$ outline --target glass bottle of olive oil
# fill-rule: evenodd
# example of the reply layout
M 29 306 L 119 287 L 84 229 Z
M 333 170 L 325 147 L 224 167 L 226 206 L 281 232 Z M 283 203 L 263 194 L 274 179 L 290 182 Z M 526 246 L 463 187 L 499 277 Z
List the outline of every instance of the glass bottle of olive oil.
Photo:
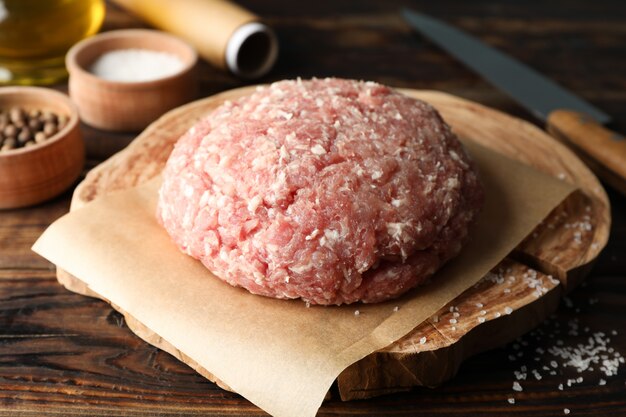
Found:
M 84 38 L 97 32 L 104 18 L 105 10 L 104 0 L 0 0 L 0 84 L 19 84 L 23 85 L 42 84 L 51 84 L 64 79 L 67 75 L 64 63 L 64 57 L 68 49 L 75 43 Z

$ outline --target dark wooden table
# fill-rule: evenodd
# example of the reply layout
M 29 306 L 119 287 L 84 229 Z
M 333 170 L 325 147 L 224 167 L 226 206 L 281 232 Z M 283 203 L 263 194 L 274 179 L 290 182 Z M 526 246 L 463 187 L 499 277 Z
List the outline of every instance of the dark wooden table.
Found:
M 377 1 L 305 2 L 273 0 L 256 1 L 248 0 L 241 2 L 265 18 L 277 30 L 281 43 L 280 57 L 274 71 L 261 82 L 297 77 L 334 76 L 373 80 L 400 87 L 444 90 L 529 119 L 528 113 L 430 43 L 411 32 L 398 16 L 399 7 L 407 5 L 457 25 L 524 61 L 604 109 L 615 118 L 614 129 L 626 133 L 626 6 L 623 0 L 513 1 Z M 54 200 L 32 208 L 0 212 L 0 416 L 83 415 L 87 416 L 190 415 L 244 416 L 265 414 L 240 396 L 218 388 L 170 356 L 143 342 L 128 330 L 122 317 L 104 302 L 70 293 L 56 283 L 54 267 L 30 251 L 33 242 L 51 222 L 67 212 L 71 194 L 71 190 Z M 572 415 L 601 416 L 626 415 L 626 365 L 620 364 L 617 375 L 606 376 L 598 370 L 577 374 L 574 369 L 559 366 L 555 376 L 541 369 L 551 366 L 547 350 L 560 338 L 566 347 L 586 342 L 589 335 L 603 331 L 611 340 L 608 346 L 626 356 L 626 198 L 609 190 L 613 213 L 612 238 L 583 286 L 570 294 L 550 321 L 534 334 L 523 337 L 521 341 L 474 357 L 465 363 L 455 379 L 436 389 L 419 389 L 369 400 L 344 403 L 334 399 L 325 403 L 318 415 L 414 416 L 431 415 L 563 415 L 566 407 Z M 88 169 L 128 143 L 133 135 L 105 133 L 83 126 L 89 153 Z M 201 97 L 242 85 L 241 81 L 203 64 Z M 110 5 L 103 30 L 144 26 L 140 21 Z M 526 364 L 529 373 L 522 392 L 513 392 L 514 373 Z M 538 381 L 529 371 L 539 368 L 542 378 Z M 567 387 L 567 379 L 585 378 Z

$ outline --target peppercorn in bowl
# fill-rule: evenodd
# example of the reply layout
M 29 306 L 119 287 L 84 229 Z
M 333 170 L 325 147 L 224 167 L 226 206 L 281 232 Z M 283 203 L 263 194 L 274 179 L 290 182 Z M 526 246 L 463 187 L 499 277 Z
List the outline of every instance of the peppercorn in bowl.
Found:
M 49 199 L 59 194 L 71 186 L 79 176 L 84 165 L 85 155 L 84 143 L 79 128 L 78 112 L 75 106 L 65 94 L 47 88 L 27 87 L 0 87 L 0 209 L 18 208 L 33 205 Z

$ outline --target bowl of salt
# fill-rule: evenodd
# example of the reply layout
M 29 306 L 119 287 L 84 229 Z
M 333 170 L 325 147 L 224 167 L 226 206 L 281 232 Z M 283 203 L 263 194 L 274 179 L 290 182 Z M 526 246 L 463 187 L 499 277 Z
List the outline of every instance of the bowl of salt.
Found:
M 190 101 L 194 98 L 197 90 L 196 64 L 198 59 L 196 51 L 189 45 L 177 37 L 155 30 L 134 29 L 107 32 L 84 40 L 73 46 L 67 54 L 66 63 L 70 75 L 69 82 L 69 94 L 78 107 L 80 116 L 85 123 L 100 129 L 114 131 L 139 131 L 167 111 Z

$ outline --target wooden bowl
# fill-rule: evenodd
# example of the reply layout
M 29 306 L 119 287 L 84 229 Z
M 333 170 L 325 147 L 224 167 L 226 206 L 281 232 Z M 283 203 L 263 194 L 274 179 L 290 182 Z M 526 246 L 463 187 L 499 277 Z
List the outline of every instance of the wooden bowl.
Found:
M 85 159 L 85 148 L 79 128 L 79 121 L 77 108 L 66 95 L 50 89 L 33 87 L 0 87 L 0 108 L 21 107 L 27 110 L 35 109 L 48 110 L 58 115 L 68 116 L 68 122 L 59 132 L 42 143 L 29 147 L 0 152 L 0 209 L 24 207 L 42 202 L 59 194 L 73 184 L 82 171 Z
M 72 47 L 66 56 L 66 64 L 70 75 L 69 82 L 70 96 L 79 107 L 80 117 L 85 123 L 104 130 L 119 131 L 139 131 L 167 111 L 193 99 L 197 90 L 196 64 L 198 59 L 196 51 L 185 42 L 174 36 L 155 30 L 133 29 L 107 32 L 84 40 Z M 171 53 L 180 58 L 184 64 L 183 69 L 173 75 L 149 81 L 139 82 L 123 82 L 106 80 L 90 73 L 89 69 L 98 57 L 107 52 L 121 49 L 143 49 Z

